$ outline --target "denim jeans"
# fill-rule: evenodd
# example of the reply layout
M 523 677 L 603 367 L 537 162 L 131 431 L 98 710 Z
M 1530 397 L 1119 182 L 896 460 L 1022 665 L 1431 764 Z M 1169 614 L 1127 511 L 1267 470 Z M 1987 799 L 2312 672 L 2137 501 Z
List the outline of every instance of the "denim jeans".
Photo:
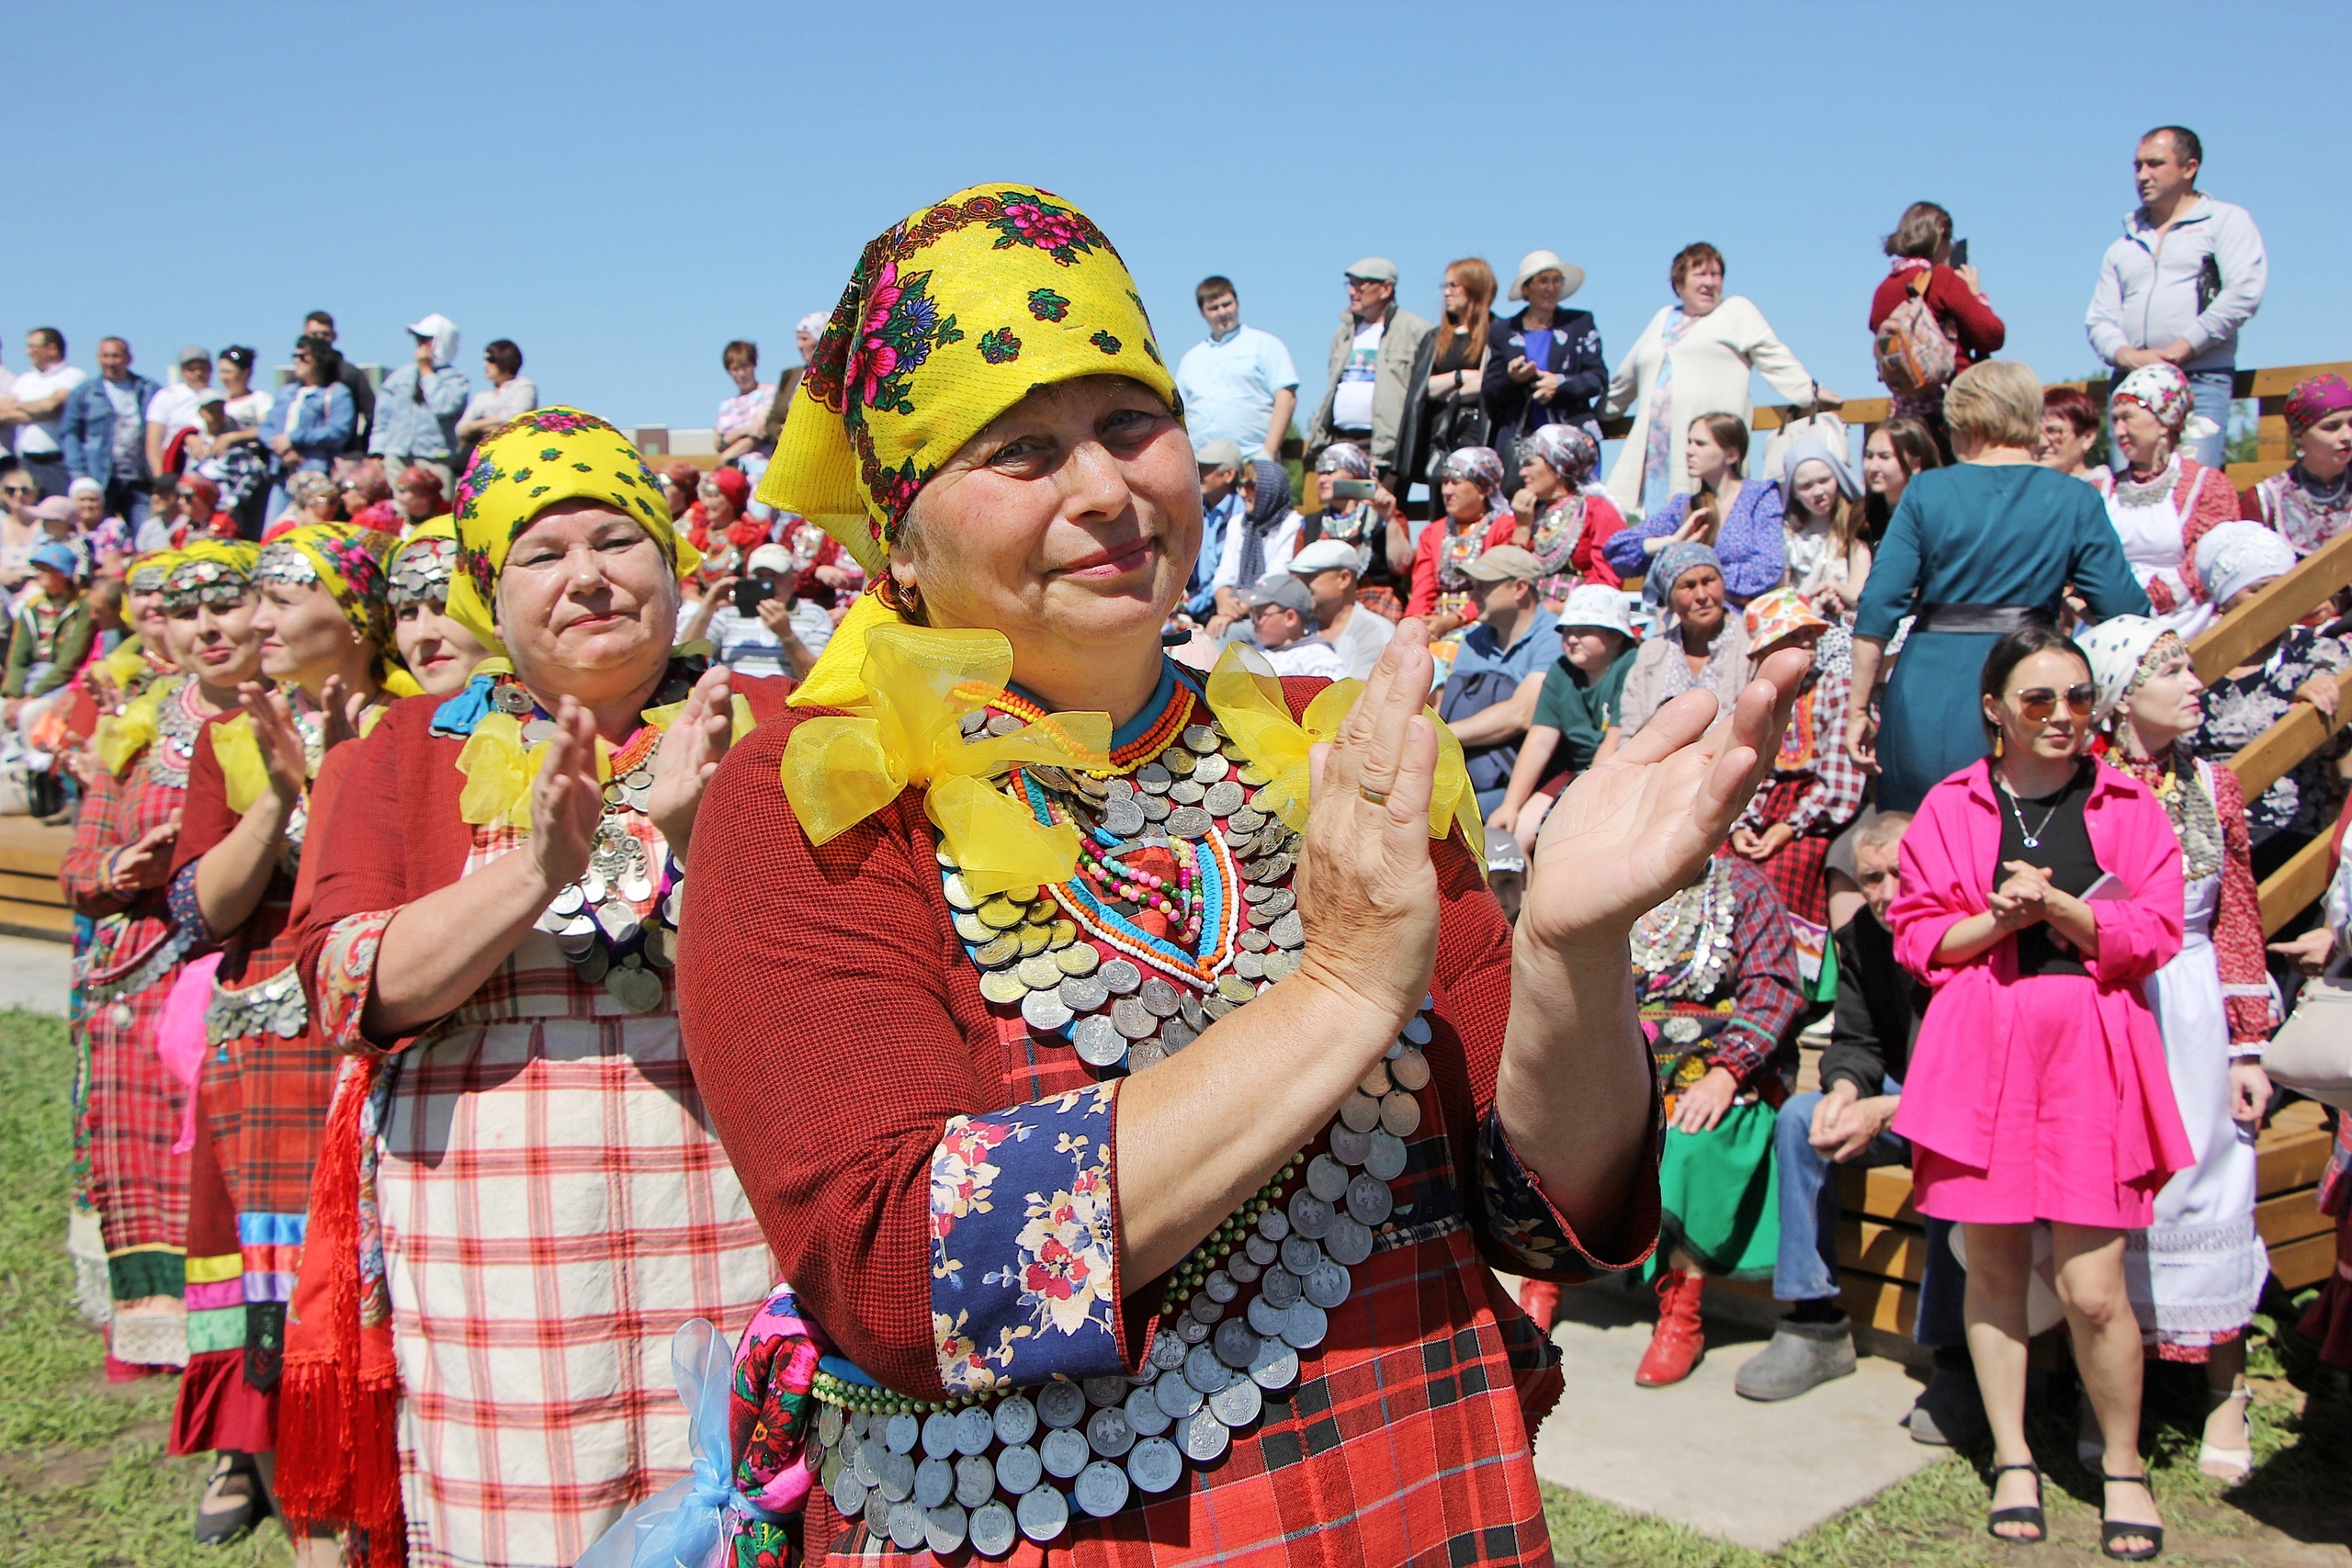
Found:
M 2188 372 L 2188 378 L 2194 400 L 2194 412 L 2211 422 L 2217 428 L 2211 435 L 2185 441 L 2181 449 L 2197 462 L 2207 467 L 2220 468 L 2223 463 L 2234 377 L 2232 369 L 2225 368 L 2209 371 Z
M 1841 1210 L 1837 1183 L 1830 1179 L 1837 1167 L 1808 1142 L 1814 1111 L 1825 1097 L 1816 1090 L 1792 1095 L 1779 1110 L 1774 1131 L 1781 1240 L 1774 1270 L 1774 1298 L 1791 1303 L 1838 1297 L 1837 1227 Z M 1910 1150 L 1906 1141 L 1883 1131 L 1851 1164 L 1860 1168 L 1905 1163 Z

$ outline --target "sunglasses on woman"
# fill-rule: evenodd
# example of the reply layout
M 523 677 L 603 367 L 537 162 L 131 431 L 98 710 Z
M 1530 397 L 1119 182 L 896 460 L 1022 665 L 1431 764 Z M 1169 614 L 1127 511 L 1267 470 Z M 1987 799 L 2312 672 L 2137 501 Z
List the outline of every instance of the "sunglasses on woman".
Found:
M 2015 695 L 2018 711 L 2026 721 L 2038 723 L 2047 721 L 2052 715 L 2063 695 L 2048 687 L 2019 690 Z M 2091 682 L 2082 682 L 2064 691 L 2063 699 L 2074 718 L 2087 719 L 2095 707 L 2096 689 Z
M 21 498 L 36 497 L 39 493 L 38 488 L 30 485 L 8 485 L 0 488 L 0 493 Z

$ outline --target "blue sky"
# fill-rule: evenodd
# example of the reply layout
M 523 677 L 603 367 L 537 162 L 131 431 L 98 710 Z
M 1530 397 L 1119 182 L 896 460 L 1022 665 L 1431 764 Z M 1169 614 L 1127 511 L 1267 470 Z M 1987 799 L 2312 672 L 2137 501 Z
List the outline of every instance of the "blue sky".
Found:
M 1823 381 L 1851 397 L 1874 395 L 1864 316 L 1884 233 L 1912 198 L 1951 208 L 2019 355 L 2052 379 L 2093 366 L 2080 324 L 2100 255 L 2132 201 L 2127 161 L 2139 130 L 2178 118 L 2205 138 L 2205 188 L 2254 211 L 2273 258 L 2269 299 L 2242 342 L 2241 365 L 2352 358 L 2352 320 L 2339 296 L 2352 215 L 2309 127 L 2341 94 L 2352 6 L 1984 4 L 1980 6 L 1191 3 L 1183 6 L 599 4 L 73 4 L 9 6 L 13 99 L 8 243 L 0 248 L 0 347 L 19 369 L 26 327 L 57 324 L 85 367 L 101 333 L 126 334 L 152 376 L 182 343 L 252 343 L 279 364 L 306 309 L 333 309 L 356 357 L 399 364 L 405 321 L 437 309 L 460 322 L 470 372 L 491 337 L 520 342 L 542 394 L 633 423 L 706 425 L 723 393 L 718 345 L 738 334 L 761 342 L 765 372 L 792 362 L 791 323 L 833 302 L 862 243 L 907 211 L 971 182 L 1013 178 L 1051 187 L 1090 210 L 1130 260 L 1170 357 L 1202 335 L 1191 286 L 1212 270 L 1237 278 L 1247 319 L 1284 337 L 1317 398 L 1347 263 L 1374 252 L 1400 264 L 1405 303 L 1433 316 L 1442 264 L 1476 253 L 1505 274 L 1526 249 L 1550 246 L 1590 274 L 1575 303 L 1595 311 L 1612 363 L 1663 302 L 1671 253 L 1702 237 L 1726 251 L 1731 278 Z M 42 111 L 26 95 L 46 63 L 55 88 Z

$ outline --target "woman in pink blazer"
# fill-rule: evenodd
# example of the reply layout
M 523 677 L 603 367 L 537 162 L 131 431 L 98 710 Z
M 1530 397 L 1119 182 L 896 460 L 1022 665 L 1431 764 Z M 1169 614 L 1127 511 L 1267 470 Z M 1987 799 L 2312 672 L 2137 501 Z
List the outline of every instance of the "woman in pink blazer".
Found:
M 2161 1550 L 2162 1531 L 2139 1455 L 2140 1337 L 2124 1283 L 2124 1232 L 2149 1224 L 2155 1193 L 2195 1156 L 2174 1102 L 2161 1037 L 2141 983 L 2180 949 L 2184 904 L 2180 850 L 2163 807 L 2145 784 L 2086 758 L 2096 694 L 2087 660 L 2072 640 L 2046 626 L 2005 635 L 1989 653 L 1980 687 L 1992 754 L 1932 788 L 1903 840 L 1902 896 L 1890 911 L 1898 958 L 1936 991 L 1920 1026 L 1894 1130 L 1913 1144 L 1917 1209 L 1962 1224 L 1967 1253 L 1966 1333 L 1996 1442 L 1993 1534 L 2030 1541 L 2047 1533 L 2024 1422 L 2028 1286 L 2037 1223 L 2048 1223 L 2077 1361 L 2104 1437 L 2108 1489 L 2101 1543 L 2109 1556 L 2140 1561 Z

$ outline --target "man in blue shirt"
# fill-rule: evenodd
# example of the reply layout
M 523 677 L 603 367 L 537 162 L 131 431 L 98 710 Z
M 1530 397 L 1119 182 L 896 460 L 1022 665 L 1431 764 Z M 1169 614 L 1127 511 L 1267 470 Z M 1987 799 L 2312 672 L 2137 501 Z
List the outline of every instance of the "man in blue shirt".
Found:
M 1520 745 L 1533 716 L 1546 671 L 1557 653 L 1557 623 L 1536 592 L 1544 569 L 1534 555 L 1518 546 L 1501 545 L 1488 550 L 1463 569 L 1483 605 L 1483 618 L 1464 632 L 1439 701 L 1440 714 L 1460 740 L 1482 814 L 1492 812 L 1504 799 Z
M 1213 275 L 1196 288 L 1196 302 L 1210 330 L 1210 339 L 1185 351 L 1176 370 L 1176 382 L 1197 453 L 1216 439 L 1230 440 L 1244 453 L 1278 461 L 1296 405 L 1297 376 L 1285 345 L 1271 333 L 1241 324 L 1235 286 L 1226 277 Z
M 1213 439 L 1195 448 L 1204 518 L 1201 546 L 1182 608 L 1193 620 L 1204 623 L 1216 611 L 1215 577 L 1223 555 L 1226 531 L 1241 516 L 1242 505 L 1238 485 L 1244 454 L 1231 439 Z

